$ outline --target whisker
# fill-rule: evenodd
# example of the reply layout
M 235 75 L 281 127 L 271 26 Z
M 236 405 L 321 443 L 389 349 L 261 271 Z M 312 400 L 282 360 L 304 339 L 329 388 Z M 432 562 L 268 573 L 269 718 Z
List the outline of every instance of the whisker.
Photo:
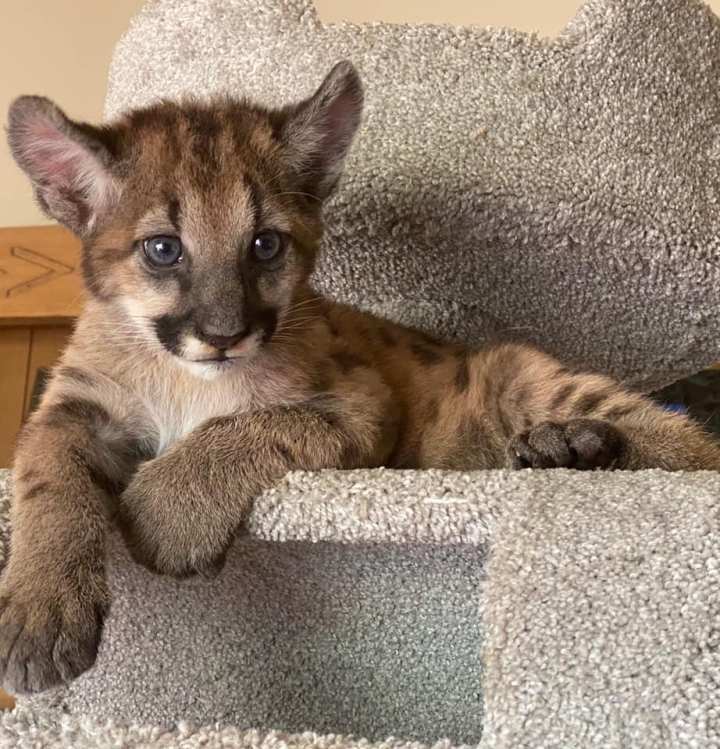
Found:
M 307 314 L 308 311 L 304 311 L 306 314 L 295 316 L 289 316 L 284 318 L 283 322 L 302 322 L 310 320 L 317 321 L 323 319 L 315 314 Z

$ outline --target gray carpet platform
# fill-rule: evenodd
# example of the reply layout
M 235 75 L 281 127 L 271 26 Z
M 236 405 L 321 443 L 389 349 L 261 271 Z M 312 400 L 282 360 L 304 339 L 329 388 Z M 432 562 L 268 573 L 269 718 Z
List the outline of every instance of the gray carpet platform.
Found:
M 65 690 L 21 702 L 19 709 L 0 718 L 0 746 L 240 746 L 282 742 L 310 746 L 407 743 L 493 747 L 713 747 L 720 743 L 720 631 L 720 475 L 712 474 L 529 472 L 446 473 L 381 470 L 292 475 L 256 503 L 245 537 L 239 539 L 221 576 L 215 581 L 168 581 L 134 566 L 119 543 L 111 551 L 114 602 L 97 666 Z
M 332 749 L 478 746 L 482 749 L 720 747 L 720 476 L 713 474 L 522 472 L 441 473 L 382 471 L 292 475 L 259 500 L 219 579 L 179 583 L 155 577 L 132 564 L 117 540 L 109 551 L 114 602 L 96 667 L 66 689 L 19 703 L 17 710 L 0 716 L 0 747 L 252 747 L 256 749 Z M 650 389 L 720 360 L 720 22 L 695 0 L 590 0 L 556 41 L 509 31 L 421 26 L 322 26 L 308 0 L 154 0 L 140 13 L 115 51 L 106 106 L 108 116 L 157 97 L 229 91 L 280 104 L 311 92 L 334 61 L 349 56 L 365 78 L 368 101 L 365 123 L 328 216 L 330 229 L 316 283 L 330 294 L 445 335 L 480 341 L 495 337 L 529 339 L 568 359 Z

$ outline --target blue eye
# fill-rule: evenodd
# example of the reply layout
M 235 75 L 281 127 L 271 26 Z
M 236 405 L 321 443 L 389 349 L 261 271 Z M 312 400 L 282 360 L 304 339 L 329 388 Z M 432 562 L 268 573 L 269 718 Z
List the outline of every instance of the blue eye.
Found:
M 179 237 L 160 235 L 145 239 L 143 243 L 144 252 L 149 262 L 153 265 L 159 267 L 168 267 L 176 264 L 181 260 L 183 252 L 183 247 Z
M 283 240 L 280 234 L 274 231 L 264 231 L 254 237 L 252 244 L 252 251 L 255 258 L 260 261 L 265 262 L 273 259 L 280 253 L 283 248 Z

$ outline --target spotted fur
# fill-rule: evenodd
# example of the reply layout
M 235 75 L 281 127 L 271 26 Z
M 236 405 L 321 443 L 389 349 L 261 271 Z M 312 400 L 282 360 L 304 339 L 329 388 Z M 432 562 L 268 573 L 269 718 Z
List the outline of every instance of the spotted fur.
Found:
M 0 585 L 0 671 L 11 690 L 35 691 L 72 678 L 92 665 L 109 600 L 103 565 L 109 523 L 119 523 L 136 558 L 157 571 L 177 575 L 215 573 L 253 498 L 292 469 L 372 467 L 467 469 L 517 467 L 716 469 L 720 464 L 720 449 L 699 427 L 600 375 L 572 373 L 551 357 L 524 345 L 499 345 L 478 350 L 446 343 L 319 297 L 309 284 L 322 233 L 321 207 L 337 181 L 361 114 L 362 88 L 352 65 L 340 62 L 310 99 L 275 112 L 230 98 L 201 102 L 165 102 L 132 112 L 103 128 L 73 122 L 48 100 L 23 96 L 10 109 L 9 138 L 13 153 L 32 181 L 42 207 L 81 236 L 88 303 L 41 403 L 23 431 L 14 463 L 13 548 Z M 170 266 L 154 266 L 146 252 L 146 239 L 161 236 L 180 239 L 183 253 Z M 259 236 L 279 238 L 280 253 L 264 260 L 253 254 Z

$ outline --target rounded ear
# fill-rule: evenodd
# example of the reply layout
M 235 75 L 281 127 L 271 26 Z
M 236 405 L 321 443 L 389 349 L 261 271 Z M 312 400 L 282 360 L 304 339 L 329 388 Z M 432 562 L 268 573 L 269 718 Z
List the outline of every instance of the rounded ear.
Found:
M 363 88 L 359 75 L 350 61 L 342 61 L 335 65 L 312 97 L 286 110 L 284 120 L 280 129 L 280 137 L 286 149 L 286 154 L 292 167 L 297 173 L 301 182 L 301 189 L 321 199 L 329 196 L 341 175 L 344 161 L 361 120 L 363 104 Z
M 8 141 L 15 160 L 31 180 L 39 204 L 46 213 L 80 235 L 91 231 L 98 218 L 111 204 L 117 192 L 109 167 L 112 158 L 102 139 L 102 131 L 85 124 L 73 122 L 51 101 L 43 97 L 24 96 L 15 100 L 10 106 L 8 120 Z

